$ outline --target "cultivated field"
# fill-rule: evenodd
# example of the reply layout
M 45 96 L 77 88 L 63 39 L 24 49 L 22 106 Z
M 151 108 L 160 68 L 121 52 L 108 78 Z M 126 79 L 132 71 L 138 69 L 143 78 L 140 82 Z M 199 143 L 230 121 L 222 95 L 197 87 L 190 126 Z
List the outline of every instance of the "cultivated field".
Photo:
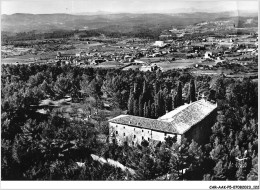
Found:
M 169 70 L 172 69 L 179 69 L 190 68 L 194 66 L 199 63 L 201 63 L 201 59 L 180 59 L 182 60 L 178 60 L 169 62 L 170 61 L 160 62 L 156 63 L 156 65 L 161 67 L 163 71 Z

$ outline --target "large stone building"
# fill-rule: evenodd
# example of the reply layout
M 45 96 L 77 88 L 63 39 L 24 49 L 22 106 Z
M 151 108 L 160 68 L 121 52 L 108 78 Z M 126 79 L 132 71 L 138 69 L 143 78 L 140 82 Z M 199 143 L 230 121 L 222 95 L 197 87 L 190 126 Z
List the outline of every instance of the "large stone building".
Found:
M 183 136 L 189 140 L 193 139 L 200 144 L 207 142 L 210 135 L 211 129 L 215 122 L 217 113 L 217 105 L 207 101 L 205 99 L 201 99 L 201 100 L 184 105 L 179 107 L 172 111 L 167 113 L 163 116 L 157 119 L 153 119 L 129 115 L 120 115 L 114 118 L 109 120 L 109 136 L 110 142 L 116 142 L 119 144 L 128 143 L 128 145 L 133 145 L 140 144 L 144 140 L 151 142 L 163 142 L 167 136 L 173 137 L 177 137 L 177 141 L 179 144 Z

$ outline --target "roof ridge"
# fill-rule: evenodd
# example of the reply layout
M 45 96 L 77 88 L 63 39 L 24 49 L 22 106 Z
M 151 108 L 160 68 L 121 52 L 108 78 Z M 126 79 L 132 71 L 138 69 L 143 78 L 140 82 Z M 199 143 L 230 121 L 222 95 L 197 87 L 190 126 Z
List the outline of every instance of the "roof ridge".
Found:
M 165 132 L 176 133 L 177 131 L 175 127 L 170 124 L 172 123 L 161 121 L 156 119 L 152 119 L 138 116 L 130 115 L 124 115 L 123 117 L 115 118 L 109 120 L 110 122 L 115 123 L 126 125 L 126 124 L 132 126 L 140 127 L 152 130 L 163 131 Z M 152 126 L 155 124 L 157 127 Z M 146 125 L 147 123 L 149 125 Z M 143 125 L 144 123 L 145 125 Z M 136 121 L 133 121 L 134 120 Z

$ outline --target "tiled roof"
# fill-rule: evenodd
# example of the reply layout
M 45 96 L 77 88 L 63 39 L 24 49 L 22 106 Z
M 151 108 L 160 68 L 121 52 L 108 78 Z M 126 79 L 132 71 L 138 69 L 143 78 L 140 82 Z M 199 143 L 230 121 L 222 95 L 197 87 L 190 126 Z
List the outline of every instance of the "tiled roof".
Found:
M 217 108 L 218 106 L 202 99 L 192 103 L 187 105 L 187 104 L 180 107 L 172 111 L 157 119 L 153 119 L 135 116 L 129 115 L 121 115 L 109 120 L 109 122 L 138 127 L 165 132 L 183 134 L 193 126 L 199 122 Z
M 170 122 L 173 128 L 176 128 L 179 134 L 183 134 L 193 126 L 199 122 L 203 119 L 218 107 L 216 105 L 202 99 L 201 100 L 191 103 L 191 104 L 172 116 Z M 171 111 L 164 116 L 170 115 Z
M 154 119 L 147 118 L 135 116 L 129 115 L 121 115 L 119 116 L 109 120 L 109 122 L 111 122 L 126 125 L 139 127 L 148 129 L 160 131 L 172 133 L 177 133 L 176 129 L 172 126 L 172 124 L 167 122 L 161 121 Z

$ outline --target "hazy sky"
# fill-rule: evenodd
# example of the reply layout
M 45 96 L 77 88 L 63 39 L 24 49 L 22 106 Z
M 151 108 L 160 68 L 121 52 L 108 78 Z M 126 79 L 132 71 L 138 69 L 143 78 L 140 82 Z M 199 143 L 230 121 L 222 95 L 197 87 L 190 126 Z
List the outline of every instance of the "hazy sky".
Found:
M 207 12 L 214 12 L 234 10 L 240 10 L 257 11 L 259 6 L 258 5 L 258 1 L 215 1 L 211 0 L 203 1 L 197 1 L 155 0 L 1 0 L 1 14 L 26 13 L 41 14 L 48 13 L 67 13 L 71 14 L 75 13 L 90 12 L 102 11 L 109 12 L 143 12 L 147 13 L 152 12 L 154 13 L 159 12 L 163 13 L 164 12 L 192 12 L 196 11 Z

